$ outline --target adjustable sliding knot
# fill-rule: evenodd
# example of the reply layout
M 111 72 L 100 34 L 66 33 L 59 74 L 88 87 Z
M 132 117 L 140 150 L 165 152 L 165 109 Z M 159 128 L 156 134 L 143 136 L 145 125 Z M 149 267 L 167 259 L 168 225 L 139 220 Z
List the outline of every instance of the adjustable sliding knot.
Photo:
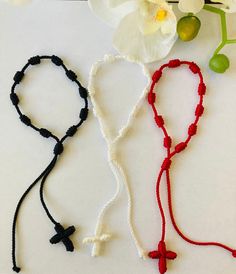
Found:
M 187 146 L 188 145 L 184 142 L 182 142 L 178 144 L 175 146 L 175 152 L 178 153 L 179 153 L 184 150 Z
M 200 73 L 200 69 L 198 65 L 196 63 L 192 62 L 189 64 L 189 69 L 195 74 Z
M 149 252 L 148 256 L 152 259 L 157 259 L 159 260 L 158 265 L 158 269 L 159 267 L 160 274 L 162 274 L 166 273 L 167 269 L 167 259 L 172 260 L 176 259 L 177 255 L 175 252 L 169 251 L 166 250 L 166 246 L 164 241 L 160 241 L 158 245 L 158 249 L 154 251 Z
M 54 228 L 57 233 L 57 234 L 53 236 L 50 240 L 50 243 L 53 244 L 58 244 L 56 243 L 62 242 L 66 248 L 67 251 L 72 252 L 74 251 L 74 247 L 72 242 L 69 238 L 75 231 L 76 230 L 74 226 L 71 226 L 66 229 L 64 229 L 64 228 L 61 224 L 57 223 Z
M 158 115 L 154 117 L 156 123 L 158 127 L 162 127 L 164 124 L 164 120 L 162 116 L 160 115 Z
M 13 79 L 17 85 L 18 84 L 19 84 L 23 78 L 24 76 L 24 72 L 22 71 L 17 71 Z
M 175 68 L 181 65 L 181 61 L 178 59 L 172 59 L 174 60 L 170 60 L 168 64 L 168 67 L 171 68 Z
M 157 83 L 161 77 L 162 75 L 162 71 L 160 70 L 156 70 L 158 71 L 155 71 L 152 77 L 152 81 L 155 83 Z
M 12 93 L 10 94 L 10 98 L 11 100 L 13 105 L 15 106 L 19 104 L 19 99 L 17 95 L 18 94 Z
M 164 170 L 168 170 L 170 167 L 172 162 L 171 159 L 167 158 L 166 157 L 162 164 L 161 168 Z
M 40 56 L 33 56 L 35 57 L 31 57 L 28 61 L 29 64 L 31 65 L 35 65 L 40 64 L 41 61 Z
M 57 143 L 54 148 L 54 153 L 55 155 L 59 155 L 63 152 L 64 148 L 62 143 L 61 142 L 57 142 Z
M 20 118 L 21 122 L 28 126 L 32 125 L 31 124 L 31 122 L 30 118 L 25 115 L 20 115 Z

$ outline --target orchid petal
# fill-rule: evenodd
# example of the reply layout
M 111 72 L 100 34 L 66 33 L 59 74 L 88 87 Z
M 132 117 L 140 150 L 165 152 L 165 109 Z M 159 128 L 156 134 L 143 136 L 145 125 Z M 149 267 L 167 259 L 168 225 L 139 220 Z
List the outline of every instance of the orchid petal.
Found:
M 134 1 L 126 0 L 89 0 L 88 3 L 91 9 L 97 16 L 110 25 L 110 26 L 115 27 L 119 24 L 123 17 L 132 12 L 136 9 L 137 5 L 138 4 Z
M 140 15 L 138 11 L 134 11 L 136 12 L 131 13 L 124 18 L 119 25 L 114 35 L 113 42 L 114 47 L 121 53 L 119 54 L 125 55 L 131 59 L 142 62 L 147 63 L 162 59 L 167 56 L 174 44 L 177 38 L 176 33 L 176 24 L 173 24 L 173 28 L 172 32 L 167 35 L 164 34 L 159 30 L 152 34 L 148 35 L 143 35 L 141 32 L 137 23 Z
M 205 1 L 203 0 L 180 0 L 178 6 L 180 10 L 181 11 L 185 13 L 193 13 L 195 14 L 202 10 L 203 6 L 204 8 Z

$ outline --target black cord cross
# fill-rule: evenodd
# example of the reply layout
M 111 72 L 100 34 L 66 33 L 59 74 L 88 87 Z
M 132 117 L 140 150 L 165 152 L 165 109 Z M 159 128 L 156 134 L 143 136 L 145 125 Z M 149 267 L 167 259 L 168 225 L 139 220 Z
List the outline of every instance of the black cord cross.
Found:
M 56 224 L 54 228 L 57 233 L 50 239 L 50 243 L 52 244 L 56 244 L 60 242 L 62 242 L 65 246 L 67 251 L 73 252 L 74 251 L 74 247 L 72 242 L 69 238 L 75 231 L 76 230 L 74 226 L 71 226 L 65 229 L 64 228 L 60 223 Z

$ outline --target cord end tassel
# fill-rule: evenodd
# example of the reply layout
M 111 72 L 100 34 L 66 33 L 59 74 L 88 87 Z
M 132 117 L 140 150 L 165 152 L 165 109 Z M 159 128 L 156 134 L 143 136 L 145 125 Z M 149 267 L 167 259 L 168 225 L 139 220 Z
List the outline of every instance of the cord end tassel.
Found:
M 19 273 L 21 270 L 19 267 L 15 266 L 12 268 L 14 272 Z

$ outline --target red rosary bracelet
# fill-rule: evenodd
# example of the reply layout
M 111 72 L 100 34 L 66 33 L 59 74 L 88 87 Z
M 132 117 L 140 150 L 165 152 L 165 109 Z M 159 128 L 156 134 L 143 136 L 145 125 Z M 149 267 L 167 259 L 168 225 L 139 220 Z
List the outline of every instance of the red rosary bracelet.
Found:
M 170 176 L 170 172 L 169 172 L 173 157 L 178 153 L 182 152 L 186 148 L 189 143 L 191 139 L 197 132 L 197 125 L 200 118 L 204 111 L 203 102 L 203 98 L 206 92 L 206 88 L 201 71 L 197 64 L 187 61 L 180 61 L 179 59 L 175 59 L 168 62 L 168 63 L 161 66 L 160 69 L 155 72 L 152 77 L 152 82 L 148 96 L 148 102 L 151 106 L 154 114 L 154 119 L 157 125 L 162 131 L 164 135 L 164 141 L 163 145 L 166 150 L 166 157 L 163 162 L 157 179 L 156 188 L 156 197 L 162 220 L 162 234 L 161 239 L 158 245 L 158 249 L 149 253 L 148 256 L 153 259 L 159 259 L 158 265 L 160 273 L 163 274 L 167 271 L 167 259 L 174 260 L 178 255 L 174 252 L 166 250 L 165 238 L 166 234 L 166 219 L 161 200 L 160 193 L 160 186 L 162 176 L 165 172 L 166 178 L 168 197 L 168 204 L 171 221 L 174 228 L 180 237 L 181 237 L 187 242 L 194 245 L 203 246 L 217 246 L 222 248 L 232 253 L 232 256 L 236 258 L 236 250 L 233 249 L 223 244 L 216 242 L 200 242 L 189 239 L 179 228 L 176 222 L 173 210 L 172 199 Z M 195 110 L 195 119 L 193 123 L 188 127 L 188 135 L 185 141 L 178 143 L 173 150 L 172 148 L 172 138 L 168 134 L 168 132 L 164 124 L 164 120 L 162 116 L 158 114 L 158 112 L 155 106 L 156 96 L 154 92 L 154 88 L 156 84 L 160 79 L 165 68 L 176 68 L 182 65 L 187 65 L 192 73 L 198 75 L 200 80 L 198 87 L 199 102 Z

